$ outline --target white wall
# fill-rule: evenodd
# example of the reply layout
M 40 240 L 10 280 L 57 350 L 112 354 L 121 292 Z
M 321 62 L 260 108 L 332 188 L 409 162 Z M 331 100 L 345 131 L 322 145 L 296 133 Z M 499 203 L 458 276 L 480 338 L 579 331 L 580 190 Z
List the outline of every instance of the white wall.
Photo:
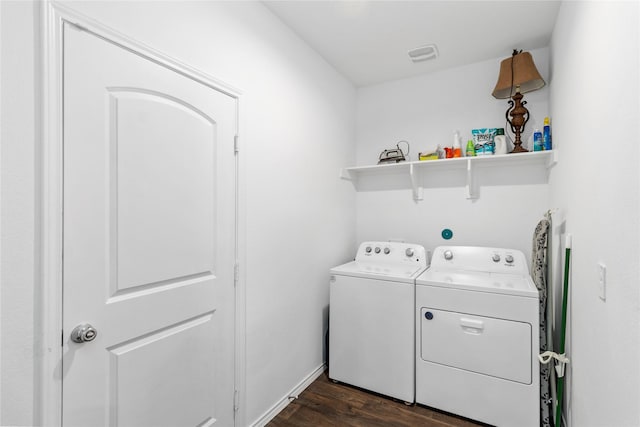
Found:
M 241 89 L 241 112 L 242 200 L 244 214 L 242 279 L 246 287 L 246 400 L 242 402 L 241 425 L 253 423 L 288 394 L 291 389 L 323 363 L 323 340 L 328 302 L 328 269 L 347 260 L 355 252 L 355 203 L 350 185 L 337 179 L 338 169 L 354 162 L 355 89 L 258 2 L 73 2 L 68 6 L 181 61 Z M 33 416 L 33 356 L 34 288 L 34 198 L 34 117 L 33 12 L 30 2 L 13 5 L 1 1 L 2 13 L 2 311 L 2 425 L 32 425 Z
M 31 424 L 34 406 L 33 397 L 34 379 L 33 358 L 35 346 L 34 327 L 34 292 L 36 237 L 35 209 L 36 151 L 34 64 L 35 59 L 33 5 L 29 2 L 4 2 L 0 3 L 0 66 L 0 140 L 1 178 L 0 205 L 0 316 L 0 425 Z
M 568 366 L 568 426 L 640 426 L 640 276 L 639 257 L 640 217 L 639 119 L 640 79 L 638 29 L 640 25 L 640 14 L 638 2 L 564 2 L 561 7 L 551 43 L 551 108 L 553 116 L 554 143 L 560 152 L 560 162 L 552 173 L 550 181 L 552 204 L 561 208 L 554 226 L 555 240 L 560 243 L 562 234 L 570 233 L 573 237 L 569 327 L 567 349 L 571 362 Z M 605 263 L 607 270 L 606 302 L 599 299 L 597 263 Z M 561 275 L 558 267 L 554 285 L 561 286 Z M 556 263 L 560 268 L 561 257 L 556 257 Z M 558 253 L 564 249 L 556 246 Z
M 529 257 L 534 228 L 549 207 L 547 173 L 545 169 L 515 168 L 506 166 L 476 173 L 480 198 L 473 200 L 465 199 L 465 171 L 430 173 L 424 177 L 424 201 L 414 202 L 408 187 L 382 190 L 379 184 L 361 183 L 357 198 L 357 240 L 379 240 L 398 239 L 423 244 L 429 251 L 441 244 L 490 246 L 520 249 Z M 500 61 L 512 53 L 507 51 L 503 57 L 413 78 L 358 89 L 357 132 L 357 165 L 375 165 L 383 148 L 393 148 L 398 140 L 408 140 L 411 145 L 410 160 L 417 160 L 417 152 L 434 151 L 437 145 L 450 146 L 454 130 L 459 130 L 464 143 L 471 138 L 471 128 L 505 127 L 505 112 L 508 107 L 507 100 L 497 100 L 491 96 L 498 74 Z M 544 117 L 549 114 L 548 101 L 548 86 L 540 90 L 525 94 L 530 116 L 523 139 L 528 146 L 534 128 L 541 128 Z M 549 48 L 532 50 L 535 63 L 543 78 L 548 79 Z M 453 238 L 445 242 L 440 233 L 445 227 L 453 230 Z

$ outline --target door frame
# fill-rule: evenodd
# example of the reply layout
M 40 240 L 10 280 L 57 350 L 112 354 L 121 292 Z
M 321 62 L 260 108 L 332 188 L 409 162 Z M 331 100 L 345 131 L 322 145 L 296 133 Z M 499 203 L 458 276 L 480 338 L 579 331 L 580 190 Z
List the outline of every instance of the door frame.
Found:
M 36 304 L 40 314 L 37 335 L 39 339 L 39 353 L 34 396 L 37 425 L 62 426 L 62 337 L 63 245 L 62 235 L 63 205 L 63 113 L 63 25 L 68 24 L 74 25 L 107 41 L 235 99 L 236 106 L 235 207 L 235 281 L 234 382 L 235 394 L 234 399 L 235 425 L 245 425 L 245 362 L 246 356 L 245 333 L 245 244 L 245 191 L 244 162 L 238 148 L 240 131 L 241 91 L 230 85 L 112 29 L 103 24 L 53 0 L 47 0 L 40 3 L 38 12 L 42 26 L 40 54 L 42 77 L 40 84 L 40 111 L 36 112 L 40 119 L 39 170 L 37 198 L 39 205 L 39 267 L 37 275 L 39 286 Z

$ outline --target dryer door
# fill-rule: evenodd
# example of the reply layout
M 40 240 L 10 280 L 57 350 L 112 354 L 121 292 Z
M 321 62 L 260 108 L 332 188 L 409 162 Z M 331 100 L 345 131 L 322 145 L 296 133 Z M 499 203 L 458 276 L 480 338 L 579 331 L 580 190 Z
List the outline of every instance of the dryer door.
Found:
M 422 307 L 421 312 L 420 332 L 421 338 L 420 358 L 426 361 L 525 384 L 531 384 L 532 372 L 531 325 L 527 323 Z

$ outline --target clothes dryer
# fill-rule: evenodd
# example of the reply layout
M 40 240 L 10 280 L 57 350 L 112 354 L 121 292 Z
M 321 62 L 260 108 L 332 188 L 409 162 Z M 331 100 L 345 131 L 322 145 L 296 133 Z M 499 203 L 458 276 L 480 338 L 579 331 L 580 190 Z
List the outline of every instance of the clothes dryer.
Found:
M 415 278 L 427 268 L 427 254 L 421 245 L 392 242 L 364 242 L 360 246 L 353 261 L 330 270 L 329 353 L 329 378 L 352 385 L 411 403 L 415 401 L 415 320 L 414 316 L 415 300 Z
M 493 248 L 449 246 L 435 248 L 430 268 L 416 279 L 416 402 L 496 426 L 538 427 L 539 423 L 539 367 L 537 355 L 539 351 L 539 294 L 530 276 L 524 255 L 518 250 Z

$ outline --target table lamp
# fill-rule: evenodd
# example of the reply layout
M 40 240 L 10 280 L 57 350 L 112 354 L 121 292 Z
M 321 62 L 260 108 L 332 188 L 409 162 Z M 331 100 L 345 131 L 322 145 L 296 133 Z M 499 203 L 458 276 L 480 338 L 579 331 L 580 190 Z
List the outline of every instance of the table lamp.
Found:
M 522 147 L 521 135 L 524 131 L 525 125 L 529 119 L 529 112 L 524 106 L 527 101 L 522 101 L 523 97 L 523 93 L 530 92 L 542 88 L 545 83 L 538 71 L 529 52 L 524 52 L 514 49 L 511 57 L 501 61 L 499 77 L 492 95 L 498 99 L 504 99 L 511 98 L 508 102 L 510 106 L 505 113 L 505 117 L 510 126 L 511 130 L 515 135 L 514 148 L 511 153 L 527 152 L 528 150 Z

